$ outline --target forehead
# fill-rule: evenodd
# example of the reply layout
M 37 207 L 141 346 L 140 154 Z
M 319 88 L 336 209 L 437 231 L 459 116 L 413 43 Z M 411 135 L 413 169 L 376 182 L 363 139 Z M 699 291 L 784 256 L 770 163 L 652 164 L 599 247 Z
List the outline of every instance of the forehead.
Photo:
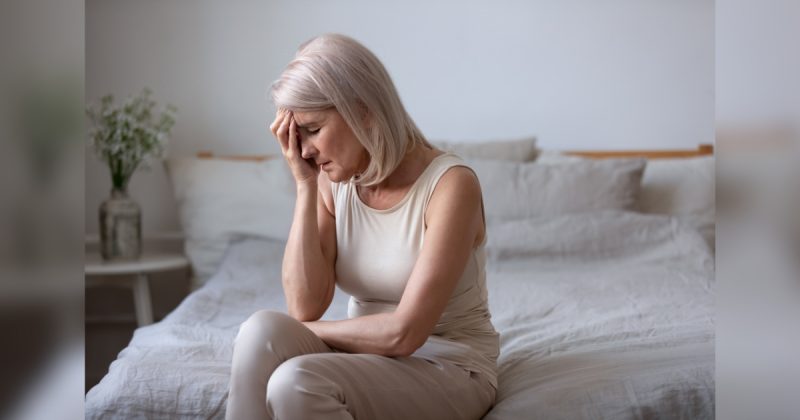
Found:
M 298 111 L 292 112 L 298 124 L 304 125 L 305 124 L 318 123 L 324 121 L 330 111 L 324 110 L 326 111 L 306 111 L 304 112 Z

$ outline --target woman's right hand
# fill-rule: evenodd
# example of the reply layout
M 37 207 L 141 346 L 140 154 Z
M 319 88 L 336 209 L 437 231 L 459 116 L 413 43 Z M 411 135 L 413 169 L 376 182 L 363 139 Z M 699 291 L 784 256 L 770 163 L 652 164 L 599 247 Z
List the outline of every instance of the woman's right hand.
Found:
M 304 159 L 302 156 L 302 151 L 300 143 L 300 137 L 295 120 L 291 111 L 280 108 L 276 114 L 276 118 L 270 126 L 270 130 L 277 139 L 281 147 L 282 153 L 288 164 L 295 179 L 296 183 L 301 184 L 316 183 L 318 174 L 320 169 L 313 159 Z

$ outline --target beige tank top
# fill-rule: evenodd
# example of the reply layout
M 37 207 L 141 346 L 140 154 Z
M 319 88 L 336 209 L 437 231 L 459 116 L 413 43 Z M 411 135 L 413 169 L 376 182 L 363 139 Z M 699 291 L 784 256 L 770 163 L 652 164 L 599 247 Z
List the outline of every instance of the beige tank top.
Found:
M 401 298 L 425 239 L 424 214 L 437 182 L 448 169 L 454 166 L 466 166 L 462 159 L 452 153 L 445 153 L 436 157 L 422 173 L 403 199 L 389 209 L 382 210 L 371 208 L 361 201 L 353 182 L 331 183 L 335 209 L 337 248 L 336 274 L 338 287 L 351 296 L 347 315 L 352 318 L 376 313 L 391 312 L 395 310 Z M 496 389 L 496 362 L 499 351 L 499 336 L 492 325 L 488 308 L 485 272 L 486 257 L 484 241 L 473 250 L 463 274 L 454 291 L 428 342 L 416 352 L 414 356 L 448 360 L 472 371 L 484 373 Z

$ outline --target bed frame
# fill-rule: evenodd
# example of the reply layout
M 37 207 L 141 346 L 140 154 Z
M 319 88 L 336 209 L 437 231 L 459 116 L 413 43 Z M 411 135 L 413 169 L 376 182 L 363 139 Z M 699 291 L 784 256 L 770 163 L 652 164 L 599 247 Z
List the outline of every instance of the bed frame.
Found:
M 584 157 L 596 159 L 615 158 L 630 158 L 641 157 L 649 159 L 689 158 L 694 157 L 710 156 L 714 154 L 714 146 L 711 144 L 701 144 L 695 149 L 672 149 L 650 150 L 567 150 L 563 152 L 568 155 Z M 197 153 L 197 158 L 212 159 L 219 159 L 243 161 L 254 161 L 258 162 L 267 160 L 278 156 L 269 154 L 259 155 L 216 155 L 210 151 L 201 151 Z

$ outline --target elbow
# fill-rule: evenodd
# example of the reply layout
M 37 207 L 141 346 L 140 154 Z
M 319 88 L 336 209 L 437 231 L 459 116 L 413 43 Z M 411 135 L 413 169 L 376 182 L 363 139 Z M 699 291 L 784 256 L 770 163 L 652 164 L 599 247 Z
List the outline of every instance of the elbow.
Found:
M 319 320 L 322 317 L 316 316 L 312 315 L 314 314 L 304 313 L 298 313 L 297 311 L 293 311 L 289 310 L 288 313 L 290 316 L 300 322 L 310 322 Z
M 415 347 L 408 345 L 404 345 L 406 346 L 398 347 L 389 352 L 388 356 L 393 357 L 408 357 L 412 355 L 416 350 L 420 346 Z
M 411 355 L 424 344 L 427 338 L 427 335 L 421 333 L 416 329 L 411 326 L 402 325 L 398 329 L 391 340 L 387 340 L 391 343 L 385 355 L 392 357 L 407 357 Z
M 287 312 L 290 316 L 301 322 L 317 321 L 323 316 L 332 301 L 333 293 L 333 289 L 329 287 L 326 291 L 318 290 L 290 291 L 286 288 L 284 294 L 286 300 Z
M 287 313 L 298 321 L 303 322 L 317 321 L 322 317 L 327 308 L 316 301 L 307 298 L 303 299 L 291 299 L 287 295 Z
M 289 305 L 287 312 L 293 318 L 300 322 L 308 322 L 315 321 L 319 320 L 322 316 L 324 311 L 314 310 L 308 309 L 310 308 L 305 308 L 301 305 Z

